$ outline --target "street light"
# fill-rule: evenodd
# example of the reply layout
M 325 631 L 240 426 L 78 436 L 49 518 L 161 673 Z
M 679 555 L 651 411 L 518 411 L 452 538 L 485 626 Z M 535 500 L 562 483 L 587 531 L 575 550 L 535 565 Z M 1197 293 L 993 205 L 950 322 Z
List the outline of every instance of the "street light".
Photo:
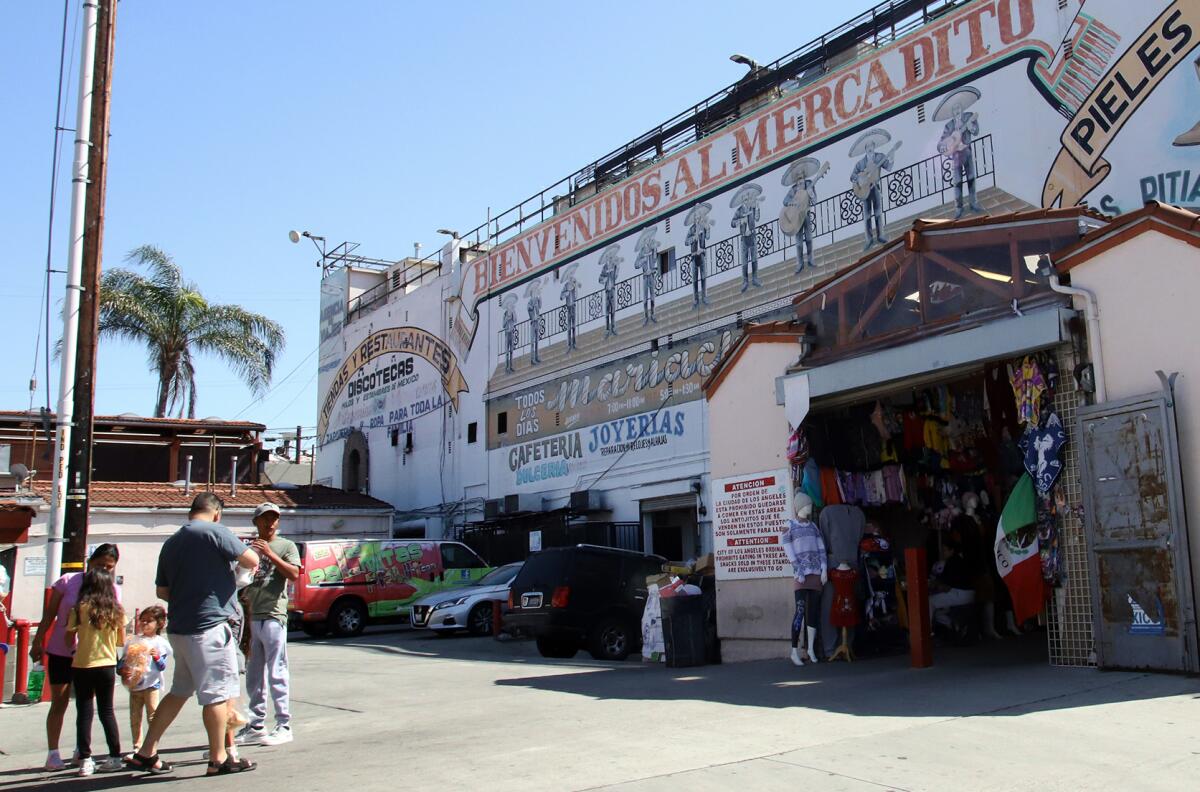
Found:
M 728 57 L 731 61 L 745 66 L 752 72 L 762 67 L 757 62 L 744 54 L 736 53 Z
M 437 233 L 450 236 L 455 240 L 461 239 L 459 232 L 455 230 L 452 230 L 440 228 L 436 230 Z
M 321 255 L 321 259 L 317 262 L 317 266 L 325 269 L 327 257 L 326 250 L 326 242 L 325 237 L 311 234 L 307 231 L 299 232 L 291 229 L 288 233 L 289 240 L 293 243 L 298 243 L 302 237 L 310 239 Z

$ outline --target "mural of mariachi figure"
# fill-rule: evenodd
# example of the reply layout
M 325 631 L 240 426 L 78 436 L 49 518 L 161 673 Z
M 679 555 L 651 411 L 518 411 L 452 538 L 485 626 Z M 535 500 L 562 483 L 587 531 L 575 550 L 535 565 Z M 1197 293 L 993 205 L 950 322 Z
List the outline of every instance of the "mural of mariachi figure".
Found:
M 578 266 L 577 264 L 571 264 L 564 268 L 562 276 L 562 287 L 560 295 L 563 305 L 567 336 L 567 351 L 576 350 L 576 303 L 580 284 L 574 276 Z
M 1177 147 L 1192 146 L 1200 145 L 1200 121 L 1198 121 L 1191 129 L 1178 135 L 1173 141 L 1173 145 Z M 1198 77 L 1200 77 L 1200 59 L 1197 59 L 1194 63 Z
M 643 327 L 652 322 L 657 323 L 654 313 L 655 309 L 656 281 L 658 270 L 658 250 L 661 244 L 655 237 L 657 226 L 650 226 L 641 232 L 635 246 L 635 268 L 642 272 L 641 278 L 643 310 Z
M 756 229 L 761 216 L 760 205 L 764 199 L 762 195 L 762 189 L 758 184 L 750 183 L 744 185 L 735 192 L 730 201 L 730 208 L 736 209 L 730 225 L 737 230 L 740 242 L 743 280 L 741 292 L 745 292 L 752 283 L 756 288 L 762 285 L 757 277 L 758 261 Z
M 794 237 L 797 248 L 797 265 L 794 273 L 799 274 L 805 265 L 813 268 L 813 248 L 814 220 L 810 212 L 817 199 L 815 184 L 829 171 L 830 165 L 811 157 L 806 157 L 793 162 L 783 174 L 782 184 L 791 188 L 784 199 L 779 221 L 781 230 L 784 234 Z
M 882 171 L 894 168 L 893 154 L 901 146 L 901 142 L 896 142 L 887 154 L 877 151 L 878 147 L 891 141 L 891 135 L 880 127 L 865 132 L 854 144 L 849 153 L 850 158 L 860 158 L 855 165 L 850 178 L 852 190 L 862 205 L 866 241 L 862 250 L 867 251 L 877 243 L 883 244 L 887 241 L 882 234 L 882 204 L 881 191 Z
M 505 370 L 508 374 L 513 372 L 513 351 L 517 343 L 517 326 L 516 310 L 517 296 L 511 292 L 503 297 L 501 302 L 503 310 L 502 324 L 504 333 Z
M 708 305 L 706 290 L 706 263 L 708 242 L 710 231 L 714 224 L 709 216 L 713 206 L 705 201 L 693 206 L 685 217 L 684 224 L 690 227 L 685 241 L 689 248 L 694 301 L 692 306 L 697 310 L 701 304 Z
M 530 324 L 530 365 L 540 363 L 539 348 L 539 343 L 541 335 L 541 295 L 542 283 L 540 279 L 535 279 L 526 284 L 525 295 L 527 299 L 527 308 Z
M 599 278 L 599 282 L 604 291 L 605 331 L 604 339 L 616 335 L 616 289 L 620 264 L 624 261 L 620 254 L 619 245 L 614 244 L 605 249 L 600 258 L 601 269 Z
M 947 122 L 936 149 L 950 162 L 956 197 L 956 219 L 963 217 L 968 207 L 964 205 L 962 185 L 965 179 L 968 187 L 969 211 L 978 214 L 985 212 L 976 201 L 976 173 L 972 143 L 980 131 L 977 114 L 966 110 L 982 96 L 977 89 L 967 86 L 950 93 L 939 104 L 933 116 L 934 122 Z

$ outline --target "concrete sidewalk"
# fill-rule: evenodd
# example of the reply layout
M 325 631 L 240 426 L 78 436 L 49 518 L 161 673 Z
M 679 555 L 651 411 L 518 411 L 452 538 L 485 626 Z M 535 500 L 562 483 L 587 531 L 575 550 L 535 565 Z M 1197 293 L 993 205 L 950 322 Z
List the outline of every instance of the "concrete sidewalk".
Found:
M 1037 638 L 966 650 L 938 650 L 938 667 L 913 672 L 901 657 L 797 669 L 782 661 L 672 670 L 631 661 L 621 664 L 542 660 L 529 642 L 501 643 L 488 639 L 444 638 L 392 629 L 349 641 L 297 640 L 292 647 L 295 743 L 246 751 L 262 765 L 248 778 L 211 779 L 200 783 L 312 788 L 557 790 L 610 789 L 792 789 L 805 786 L 823 790 L 1053 790 L 1190 788 L 1200 772 L 1200 680 L 1169 676 L 1050 668 L 1038 659 Z M 29 770 L 42 762 L 44 706 L 0 710 L 0 789 L 111 789 L 132 783 L 179 786 L 204 773 L 199 709 L 189 706 L 169 733 L 164 747 L 178 768 L 173 778 L 136 778 L 127 773 L 84 779 Z

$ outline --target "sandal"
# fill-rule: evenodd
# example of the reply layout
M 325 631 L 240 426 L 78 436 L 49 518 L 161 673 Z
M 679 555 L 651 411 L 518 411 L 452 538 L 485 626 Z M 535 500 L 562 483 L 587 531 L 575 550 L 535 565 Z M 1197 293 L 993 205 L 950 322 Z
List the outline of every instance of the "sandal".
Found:
M 243 758 L 239 758 L 235 763 L 232 758 L 227 756 L 226 760 L 221 763 L 217 763 L 209 762 L 205 775 L 212 776 L 251 771 L 257 768 L 256 762 Z
M 158 753 L 151 757 L 144 757 L 137 753 L 134 753 L 124 758 L 124 763 L 129 769 L 142 771 L 155 775 L 170 773 L 173 769 L 172 765 L 160 759 Z

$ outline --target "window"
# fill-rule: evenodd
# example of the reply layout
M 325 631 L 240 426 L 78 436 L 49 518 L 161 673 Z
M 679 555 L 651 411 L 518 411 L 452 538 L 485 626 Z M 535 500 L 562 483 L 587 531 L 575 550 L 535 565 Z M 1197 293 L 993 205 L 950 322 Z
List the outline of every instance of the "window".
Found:
M 485 568 L 486 564 L 469 548 L 464 545 L 453 543 L 441 544 L 442 565 L 444 570 L 459 569 Z
M 659 270 L 660 274 L 665 275 L 673 268 L 675 260 L 674 248 L 672 248 L 659 252 Z
M 467 440 L 468 444 L 477 442 L 477 431 L 478 427 L 477 422 L 469 422 L 467 429 Z
M 496 418 L 496 433 L 499 435 L 506 435 L 508 428 L 508 415 L 507 411 L 497 413 Z

